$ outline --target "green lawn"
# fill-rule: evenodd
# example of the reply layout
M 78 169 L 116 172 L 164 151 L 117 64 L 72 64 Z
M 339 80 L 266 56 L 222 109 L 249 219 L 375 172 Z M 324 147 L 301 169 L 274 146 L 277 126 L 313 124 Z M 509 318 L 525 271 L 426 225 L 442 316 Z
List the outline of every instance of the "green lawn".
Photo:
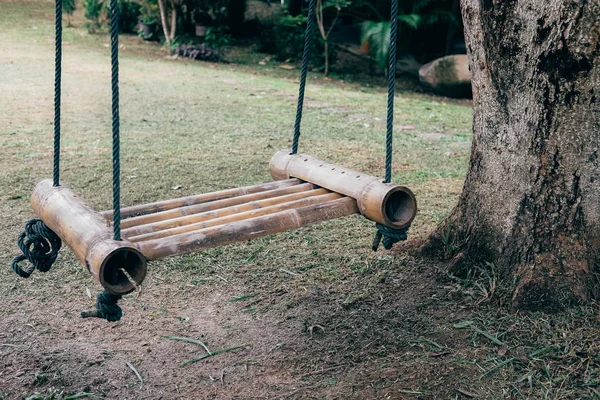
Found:
M 480 281 L 480 286 L 437 279 L 438 268 L 400 252 L 370 251 L 373 224 L 358 215 L 248 242 L 153 262 L 141 293 L 130 294 L 121 302 L 125 315 L 120 323 L 78 319 L 78 312 L 91 306 L 100 287 L 65 248 L 51 272 L 20 280 L 8 267 L 0 269 L 0 399 L 25 398 L 100 398 L 357 398 L 465 398 L 470 393 L 485 398 L 569 398 L 597 393 L 595 329 L 590 308 L 549 319 L 542 315 L 518 316 L 487 305 L 493 297 L 494 276 Z M 262 67 L 168 59 L 159 45 L 145 43 L 134 36 L 121 36 L 122 205 L 128 205 L 268 181 L 268 161 L 275 152 L 291 145 L 299 71 L 282 71 L 275 62 Z M 51 177 L 53 102 L 53 1 L 0 1 L 0 216 L 4 222 L 0 238 L 0 264 L 7 266 L 18 251 L 14 243 L 25 221 L 33 217 L 28 200 L 35 182 Z M 470 150 L 472 110 L 464 104 L 430 96 L 399 92 L 396 97 L 393 181 L 413 188 L 419 203 L 419 213 L 410 232 L 411 238 L 423 238 L 450 212 L 460 193 Z M 110 74 L 108 36 L 86 34 L 80 10 L 64 34 L 62 180 L 96 210 L 111 208 Z M 374 175 L 383 175 L 386 95 L 383 88 L 331 80 L 310 73 L 300 151 Z M 194 344 L 164 339 L 163 334 L 200 339 L 214 351 L 244 344 L 248 345 L 182 368 L 177 365 L 204 353 Z M 468 319 L 475 325 L 454 325 Z M 141 383 L 131 367 L 141 374 Z

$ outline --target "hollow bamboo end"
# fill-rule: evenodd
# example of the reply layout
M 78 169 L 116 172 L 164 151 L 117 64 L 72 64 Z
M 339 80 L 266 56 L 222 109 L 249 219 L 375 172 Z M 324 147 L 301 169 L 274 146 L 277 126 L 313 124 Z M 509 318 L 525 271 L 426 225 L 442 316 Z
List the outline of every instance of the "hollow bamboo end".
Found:
M 411 190 L 402 186 L 393 186 L 384 197 L 381 206 L 381 215 L 386 225 L 396 229 L 403 229 L 409 227 L 416 215 L 417 209 L 417 205 L 416 198 Z
M 411 225 L 417 211 L 417 201 L 411 190 L 403 186 L 383 183 L 383 179 L 338 165 L 329 163 L 304 154 L 292 154 L 287 150 L 283 150 L 276 153 L 270 161 L 270 175 L 275 179 L 287 179 L 293 177 L 353 198 L 357 200 L 359 212 L 369 219 L 395 229 L 404 229 Z
M 142 284 L 147 272 L 147 262 L 145 257 L 137 248 L 120 244 L 122 242 L 114 242 L 112 246 L 108 243 L 100 243 L 98 247 L 93 249 L 90 255 L 90 262 L 93 264 L 96 260 L 100 260 L 100 265 L 97 269 L 97 278 L 103 287 L 110 292 L 116 294 L 126 294 L 133 291 Z
M 141 284 L 145 277 L 147 268 L 146 259 L 140 251 L 129 241 L 116 241 L 112 239 L 112 232 L 101 215 L 85 205 L 71 190 L 64 186 L 54 187 L 51 180 L 44 180 L 37 185 L 32 194 L 31 204 L 34 211 L 52 231 L 56 233 L 82 263 L 102 285 L 106 289 L 115 294 L 125 294 L 132 291 Z

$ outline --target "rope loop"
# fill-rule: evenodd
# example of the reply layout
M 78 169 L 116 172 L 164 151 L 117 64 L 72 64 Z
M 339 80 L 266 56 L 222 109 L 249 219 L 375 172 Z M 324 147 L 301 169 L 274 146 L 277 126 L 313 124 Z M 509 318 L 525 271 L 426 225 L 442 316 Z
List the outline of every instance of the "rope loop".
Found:
M 389 251 L 393 246 L 395 244 L 401 241 L 405 241 L 408 237 L 407 232 L 409 227 L 401 229 L 395 229 L 379 223 L 376 223 L 377 232 L 375 234 L 372 245 L 372 250 L 377 251 L 379 247 L 380 242 L 383 241 L 384 248 Z
M 33 272 L 36 269 L 42 272 L 48 272 L 56 260 L 59 251 L 62 245 L 61 239 L 53 231 L 49 229 L 41 219 L 34 219 L 27 222 L 24 230 L 18 237 L 17 244 L 20 249 L 22 254 L 14 258 L 11 264 L 13 271 L 23 278 L 28 278 Z M 24 269 L 19 266 L 19 262 L 27 260 L 32 264 L 28 268 Z
M 95 317 L 105 319 L 111 322 L 115 322 L 120 320 L 122 316 L 122 310 L 118 304 L 118 302 L 122 297 L 122 295 L 114 294 L 106 290 L 97 295 L 97 301 L 93 310 L 89 311 L 85 311 L 81 313 L 81 317 L 84 318 Z

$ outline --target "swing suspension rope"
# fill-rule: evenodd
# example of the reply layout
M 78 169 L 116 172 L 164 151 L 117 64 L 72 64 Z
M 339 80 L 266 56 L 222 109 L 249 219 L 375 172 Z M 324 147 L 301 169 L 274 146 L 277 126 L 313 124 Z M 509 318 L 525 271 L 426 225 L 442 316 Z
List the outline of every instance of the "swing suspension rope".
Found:
M 118 0 L 110 0 L 110 10 L 111 60 L 111 67 L 112 107 L 112 151 L 113 173 L 113 230 L 114 240 L 121 241 L 121 233 L 120 224 L 121 220 L 120 199 L 120 128 L 119 105 L 119 72 L 118 49 L 119 19 L 119 15 Z
M 61 69 L 62 61 L 62 0 L 56 0 L 55 23 L 55 78 L 54 87 L 55 91 L 54 98 L 54 139 L 53 162 L 53 186 L 60 186 L 60 150 L 61 128 L 61 83 L 62 73 Z
M 386 132 L 385 151 L 385 176 L 384 183 L 390 183 L 392 178 L 393 152 L 393 133 L 394 111 L 395 87 L 396 66 L 397 56 L 396 48 L 397 42 L 397 28 L 398 0 L 391 0 L 391 7 L 390 32 L 390 46 L 388 72 L 388 91 Z M 307 75 L 308 71 L 310 52 L 312 41 L 313 22 L 315 17 L 315 8 L 316 0 L 310 0 L 305 35 L 305 41 L 303 53 L 297 108 L 292 145 L 291 154 L 297 154 L 300 136 Z M 389 250 L 396 243 L 407 239 L 407 233 L 408 227 L 403 229 L 396 229 L 388 227 L 382 224 L 376 223 L 377 230 L 373 240 L 372 249 L 376 252 L 382 240 L 385 248 Z
M 19 276 L 27 278 L 36 269 L 46 273 L 55 261 L 62 244 L 60 238 L 39 219 L 33 219 L 26 224 L 25 231 L 18 237 L 18 244 L 22 253 L 12 261 L 11 267 Z M 111 72 L 112 106 L 113 215 L 113 240 L 121 241 L 120 178 L 120 139 L 118 39 L 119 25 L 118 0 L 110 0 Z M 62 35 L 62 0 L 56 0 L 55 33 L 54 131 L 53 186 L 60 186 L 61 102 Z M 390 183 L 392 174 L 392 149 L 397 30 L 398 0 L 392 0 L 391 12 L 390 49 L 388 76 L 388 95 L 385 168 L 385 183 Z M 292 155 L 297 153 L 300 136 L 303 107 L 308 69 L 316 0 L 310 0 L 302 61 L 302 66 L 292 148 Z M 121 296 L 109 292 L 105 290 L 97 296 L 96 311 L 82 313 L 83 317 L 94 316 L 113 321 L 119 320 L 122 312 L 117 303 Z M 395 229 L 376 223 L 377 230 L 373 243 L 373 250 L 377 250 L 382 239 L 385 248 L 390 249 L 394 243 L 407 238 L 407 229 Z M 23 269 L 18 264 L 25 259 L 31 263 L 30 267 Z
M 36 269 L 42 272 L 48 272 L 56 259 L 62 244 L 61 239 L 51 230 L 45 224 L 41 219 L 32 219 L 26 223 L 24 231 L 18 237 L 17 244 L 22 253 L 12 260 L 11 267 L 15 273 L 24 278 L 28 278 Z M 61 113 L 62 43 L 62 0 L 56 0 L 55 9 L 55 43 L 54 120 L 53 175 L 53 186 L 60 186 L 60 163 Z M 26 259 L 31 266 L 23 268 L 18 264 Z
M 24 232 L 20 234 L 17 243 L 22 253 L 12 261 L 11 267 L 20 277 L 28 278 L 36 269 L 42 272 L 48 272 L 55 261 L 62 244 L 61 239 L 39 219 L 33 219 L 26 223 Z M 113 232 L 114 240 L 121 241 L 120 223 L 121 219 L 120 204 L 120 137 L 118 63 L 118 33 L 119 29 L 118 0 L 110 0 L 111 68 L 112 108 L 112 150 L 113 172 Z M 56 0 L 55 15 L 55 55 L 54 106 L 54 137 L 53 160 L 53 186 L 60 186 L 61 109 L 62 48 L 62 0 Z M 96 309 L 93 313 L 85 312 L 81 316 L 94 316 L 106 319 L 110 321 L 118 321 L 123 313 L 116 302 L 122 297 L 104 290 L 97 298 Z M 32 266 L 25 268 L 20 268 L 19 263 L 27 259 Z

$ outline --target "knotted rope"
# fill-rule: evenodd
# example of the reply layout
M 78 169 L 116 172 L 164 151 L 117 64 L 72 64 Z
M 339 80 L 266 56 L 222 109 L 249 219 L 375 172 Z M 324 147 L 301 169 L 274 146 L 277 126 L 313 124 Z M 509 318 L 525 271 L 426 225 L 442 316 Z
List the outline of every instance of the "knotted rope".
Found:
M 119 39 L 119 15 L 118 0 L 110 0 L 110 26 L 111 48 L 111 70 L 112 112 L 112 150 L 113 172 L 113 239 L 119 241 L 122 239 L 121 235 L 120 184 L 120 127 L 119 104 L 119 61 L 118 57 Z M 102 318 L 112 322 L 120 320 L 122 316 L 122 310 L 117 303 L 122 297 L 122 295 L 114 294 L 105 290 L 97 295 L 97 301 L 94 310 L 81 312 L 81 317 L 85 318 L 92 317 Z
M 17 243 L 22 253 L 12 260 L 11 267 L 15 273 L 24 278 L 28 278 L 33 272 L 36 269 L 42 272 L 48 272 L 56 259 L 59 251 L 62 245 L 61 239 L 39 219 L 34 219 L 27 222 L 24 230 L 18 237 Z M 19 266 L 19 262 L 27 260 L 32 264 L 29 268 L 24 269 Z
M 88 311 L 81 312 L 81 317 L 84 318 L 96 317 L 105 319 L 111 322 L 115 322 L 120 320 L 122 316 L 122 310 L 117 303 L 122 297 L 122 295 L 114 294 L 105 290 L 97 295 L 97 301 L 95 305 L 95 309 Z
M 42 272 L 47 272 L 55 261 L 62 244 L 61 239 L 39 219 L 33 219 L 26 223 L 24 232 L 19 235 L 17 242 L 22 254 L 14 258 L 10 266 L 20 277 L 27 278 L 37 269 Z M 53 186 L 59 186 L 60 178 L 60 172 L 61 104 L 62 26 L 62 0 L 56 0 L 55 9 L 55 76 L 54 85 L 54 136 L 53 159 Z M 19 266 L 20 261 L 28 260 L 31 264 L 28 268 L 24 269 Z
M 395 243 L 407 240 L 407 232 L 409 227 L 402 229 L 395 229 L 379 223 L 376 223 L 377 232 L 375 234 L 372 244 L 372 250 L 377 251 L 379 247 L 380 242 L 383 241 L 384 248 L 387 250 L 391 249 Z

